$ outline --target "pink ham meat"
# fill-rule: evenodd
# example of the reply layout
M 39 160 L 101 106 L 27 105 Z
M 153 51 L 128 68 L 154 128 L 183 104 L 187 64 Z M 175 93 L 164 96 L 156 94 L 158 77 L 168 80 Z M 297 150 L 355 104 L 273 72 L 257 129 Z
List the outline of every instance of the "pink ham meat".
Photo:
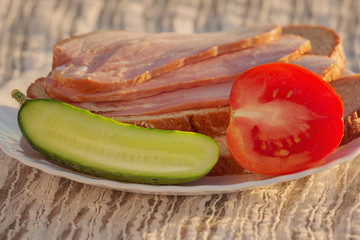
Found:
M 53 47 L 53 64 L 51 74 L 56 84 L 75 89 L 80 92 L 87 93 L 110 91 L 144 82 L 151 78 L 173 70 L 185 65 L 200 61 L 220 54 L 247 48 L 280 39 L 281 33 L 281 27 L 276 24 L 264 24 L 238 29 L 233 31 L 212 33 L 192 34 L 160 33 L 155 34 L 118 31 L 101 31 L 70 38 L 59 42 Z M 51 89 L 53 83 L 45 82 L 45 86 L 47 90 Z
M 232 81 L 221 83 L 185 89 L 180 89 L 175 91 L 162 93 L 149 97 L 126 101 L 106 102 L 99 102 L 95 103 L 91 102 L 75 103 L 73 105 L 92 111 L 106 111 L 99 114 L 107 117 L 133 115 L 144 115 L 161 113 L 174 112 L 190 109 L 200 109 L 210 107 L 217 107 L 224 106 L 228 104 L 229 93 L 232 85 Z
M 197 87 L 186 89 L 181 89 L 174 91 L 161 93 L 153 96 L 129 101 L 105 102 L 100 102 L 96 103 L 92 102 L 74 103 L 74 105 L 100 114 L 107 117 L 114 117 L 130 115 L 147 115 L 152 114 L 174 112 L 182 110 L 197 109 L 226 106 L 228 105 L 228 101 L 230 90 L 232 86 L 232 81 L 220 83 Z M 317 75 L 322 76 L 326 70 L 332 66 L 336 61 L 325 56 L 310 55 L 308 56 L 304 56 L 297 60 L 292 62 L 305 68 L 310 69 Z
M 311 50 L 310 41 L 295 35 L 283 35 L 278 41 L 243 50 L 225 54 L 216 57 L 182 67 L 173 71 L 160 75 L 140 84 L 108 92 L 101 92 L 90 94 L 84 94 L 74 89 L 57 84 L 50 75 L 46 80 L 48 87 L 48 94 L 64 101 L 73 102 L 96 102 L 109 101 L 132 100 L 158 94 L 165 91 L 171 91 L 182 88 L 188 88 L 205 85 L 234 80 L 240 73 L 256 65 L 277 61 L 287 61 Z
M 306 66 L 307 69 L 317 74 L 326 81 L 330 82 L 334 79 L 338 78 L 341 74 L 343 72 L 344 66 L 340 66 L 335 60 L 329 57 L 325 56 L 318 55 L 314 55 L 308 54 L 310 55 L 305 55 L 301 58 L 298 60 L 293 61 L 294 64 L 297 64 L 302 66 Z

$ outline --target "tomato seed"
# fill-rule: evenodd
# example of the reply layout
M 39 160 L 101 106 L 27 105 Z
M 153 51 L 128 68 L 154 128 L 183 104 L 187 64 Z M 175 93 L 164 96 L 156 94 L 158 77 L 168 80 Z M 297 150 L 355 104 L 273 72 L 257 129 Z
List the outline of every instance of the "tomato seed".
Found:
M 261 150 L 265 151 L 266 149 L 266 144 L 263 140 L 260 145 Z
M 282 148 L 283 146 L 282 142 L 278 140 L 274 140 L 274 144 L 279 148 Z
M 287 140 L 286 138 L 286 142 L 288 146 L 288 147 L 292 147 L 293 143 L 293 142 L 289 137 Z
M 291 95 L 292 97 L 293 92 L 291 89 L 287 94 L 286 96 L 288 99 Z
M 297 144 L 298 143 L 302 140 L 297 136 L 294 136 L 294 140 Z
M 274 155 L 277 157 L 283 157 L 288 156 L 290 152 L 289 151 L 285 149 L 281 149 L 281 150 L 275 152 Z
M 273 98 L 275 98 L 279 90 L 280 89 L 275 89 L 272 94 Z

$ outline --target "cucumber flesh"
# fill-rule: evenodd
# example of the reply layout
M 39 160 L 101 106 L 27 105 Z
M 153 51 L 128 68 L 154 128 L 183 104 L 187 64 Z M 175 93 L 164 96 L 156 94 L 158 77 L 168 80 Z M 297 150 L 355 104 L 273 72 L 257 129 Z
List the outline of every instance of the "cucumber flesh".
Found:
M 121 123 L 109 118 L 105 118 L 90 112 L 56 100 L 42 99 L 31 100 L 27 99 L 23 103 L 18 114 L 18 123 L 23 135 L 32 147 L 48 158 L 59 162 L 76 171 L 116 180 L 154 184 L 173 184 L 189 182 L 197 179 L 207 174 L 217 162 L 219 154 L 219 147 L 215 141 L 209 137 L 196 133 L 142 128 L 129 124 Z M 12 97 L 19 99 L 14 92 Z

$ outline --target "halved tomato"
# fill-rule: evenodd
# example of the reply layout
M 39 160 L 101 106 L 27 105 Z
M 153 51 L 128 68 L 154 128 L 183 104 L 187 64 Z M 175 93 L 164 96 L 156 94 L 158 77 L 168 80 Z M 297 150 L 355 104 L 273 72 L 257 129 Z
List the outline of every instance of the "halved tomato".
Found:
M 310 168 L 318 164 L 328 155 L 338 147 L 343 135 L 343 106 L 340 98 L 329 84 L 315 74 L 302 67 L 293 64 L 283 63 L 271 63 L 252 68 L 240 75 L 234 83 L 230 93 L 229 103 L 230 107 L 230 121 L 227 131 L 227 141 L 228 147 L 234 159 L 247 170 L 260 174 L 271 175 L 279 175 L 293 173 Z

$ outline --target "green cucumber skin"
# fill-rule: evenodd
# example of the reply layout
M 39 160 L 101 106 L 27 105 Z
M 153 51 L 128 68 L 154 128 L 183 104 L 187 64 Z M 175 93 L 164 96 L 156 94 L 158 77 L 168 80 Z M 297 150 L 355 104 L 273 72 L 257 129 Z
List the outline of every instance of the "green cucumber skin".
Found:
M 217 156 L 214 156 L 215 161 L 210 159 L 208 166 L 200 173 L 184 175 L 173 175 L 163 176 L 147 174 L 142 175 L 124 171 L 109 171 L 105 169 L 84 165 L 80 162 L 76 161 L 76 159 L 65 158 L 59 154 L 55 154 L 40 146 L 34 143 L 32 139 L 23 127 L 22 120 L 23 122 L 22 115 L 23 110 L 35 103 L 40 101 L 45 102 L 60 104 L 67 108 L 71 108 L 75 111 L 80 111 L 90 115 L 98 117 L 103 120 L 107 121 L 110 120 L 97 115 L 96 115 L 86 110 L 80 109 L 65 103 L 47 99 L 38 99 L 34 100 L 29 100 L 24 103 L 20 109 L 18 115 L 18 121 L 19 127 L 24 137 L 30 145 L 48 159 L 53 160 L 77 172 L 88 174 L 98 177 L 120 181 L 149 184 L 179 184 L 193 181 L 206 175 L 213 167 L 216 163 L 219 155 L 219 147 L 214 140 L 206 136 L 203 136 L 214 142 L 214 146 L 217 147 Z M 175 131 L 152 129 L 147 128 L 143 131 L 164 132 L 179 132 Z M 125 124 L 121 123 L 130 127 L 140 128 L 134 125 Z M 117 122 L 111 119 L 112 121 Z

